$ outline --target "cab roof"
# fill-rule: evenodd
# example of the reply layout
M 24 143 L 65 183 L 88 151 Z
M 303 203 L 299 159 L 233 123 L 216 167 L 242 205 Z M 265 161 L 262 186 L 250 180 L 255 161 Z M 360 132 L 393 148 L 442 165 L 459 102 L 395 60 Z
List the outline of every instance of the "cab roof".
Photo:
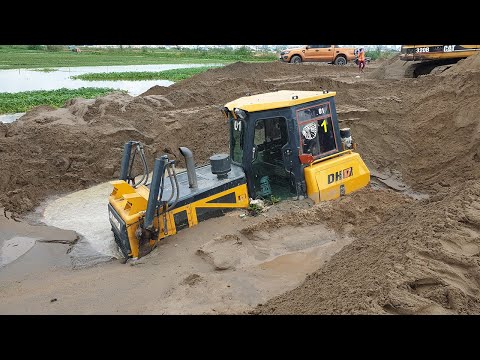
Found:
M 242 97 L 236 100 L 230 102 L 225 105 L 230 111 L 234 111 L 235 107 L 248 112 L 252 112 L 289 107 L 335 96 L 337 92 L 326 91 L 328 92 L 318 91 L 305 91 L 283 90 L 278 91 Z

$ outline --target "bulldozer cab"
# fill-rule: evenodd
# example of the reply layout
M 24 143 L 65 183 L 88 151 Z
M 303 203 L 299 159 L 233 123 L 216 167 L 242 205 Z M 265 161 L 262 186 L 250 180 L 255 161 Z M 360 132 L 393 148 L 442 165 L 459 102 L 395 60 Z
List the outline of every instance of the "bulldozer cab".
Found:
M 281 199 L 305 194 L 306 188 L 303 170 L 308 164 L 327 156 L 342 151 L 340 136 L 334 101 L 335 92 L 293 91 L 279 91 L 275 92 L 243 97 L 227 104 L 223 109 L 224 114 L 230 121 L 230 154 L 232 162 L 243 167 L 246 174 L 250 198 L 270 198 L 272 195 Z

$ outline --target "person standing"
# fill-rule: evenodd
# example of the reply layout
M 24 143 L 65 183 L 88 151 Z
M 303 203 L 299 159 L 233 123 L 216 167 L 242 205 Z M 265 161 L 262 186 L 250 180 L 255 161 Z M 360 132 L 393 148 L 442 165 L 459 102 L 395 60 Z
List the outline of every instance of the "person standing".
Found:
M 364 48 L 360 48 L 358 54 L 358 60 L 357 60 L 359 68 L 359 71 L 363 73 L 364 72 L 365 64 L 365 52 Z

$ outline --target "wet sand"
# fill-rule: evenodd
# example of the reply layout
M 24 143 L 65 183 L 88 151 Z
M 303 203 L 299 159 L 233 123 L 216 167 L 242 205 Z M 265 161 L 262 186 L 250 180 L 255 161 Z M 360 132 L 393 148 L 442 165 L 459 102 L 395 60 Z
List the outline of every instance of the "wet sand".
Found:
M 150 254 L 136 262 L 122 264 L 118 261 L 103 262 L 93 266 L 76 269 L 72 265 L 70 257 L 77 246 L 67 255 L 68 244 L 37 243 L 24 255 L 0 270 L 0 314 L 212 314 L 248 312 L 258 304 L 297 286 L 307 274 L 315 270 L 353 239 L 347 236 L 340 236 L 320 223 L 311 231 L 305 231 L 290 224 L 271 230 L 271 236 L 264 230 L 252 230 L 244 234 L 242 229 L 270 218 L 281 218 L 283 213 L 312 206 L 308 201 L 284 202 L 277 205 L 264 214 L 256 217 L 241 217 L 245 210 L 233 211 L 222 217 L 208 220 L 166 239 Z
M 74 244 L 78 239 L 78 235 L 75 231 L 65 230 L 50 226 L 40 225 L 31 225 L 18 219 L 13 220 L 10 213 L 4 213 L 3 209 L 0 209 L 0 268 L 3 274 L 7 270 L 9 273 L 11 267 L 24 269 L 20 273 L 27 273 L 29 269 L 34 270 L 36 265 L 42 268 L 58 265 L 66 264 L 69 257 L 66 252 L 70 246 Z M 25 264 L 25 266 L 21 266 L 17 264 Z

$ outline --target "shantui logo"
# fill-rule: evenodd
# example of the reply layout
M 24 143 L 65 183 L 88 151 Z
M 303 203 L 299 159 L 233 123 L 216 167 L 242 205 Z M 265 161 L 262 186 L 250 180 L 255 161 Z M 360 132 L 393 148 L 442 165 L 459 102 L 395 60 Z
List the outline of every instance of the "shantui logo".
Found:
M 346 169 L 345 169 L 328 175 L 328 184 L 330 184 L 334 182 L 353 176 L 353 168 L 351 167 Z

